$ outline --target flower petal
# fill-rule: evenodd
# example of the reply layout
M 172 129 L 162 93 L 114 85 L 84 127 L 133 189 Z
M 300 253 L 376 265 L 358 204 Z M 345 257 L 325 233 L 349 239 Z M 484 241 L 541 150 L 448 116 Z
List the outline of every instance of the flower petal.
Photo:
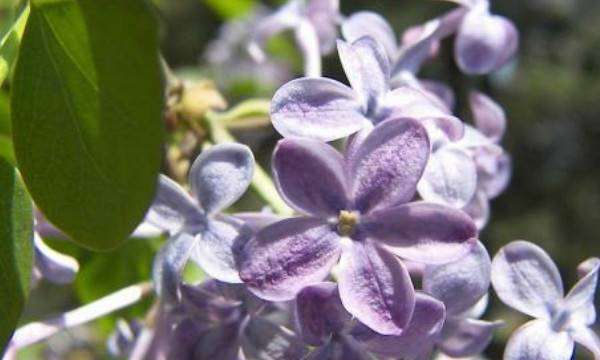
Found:
M 344 164 L 342 155 L 331 146 L 318 140 L 295 138 L 289 138 L 279 141 L 273 154 L 273 169 L 274 179 L 281 195 L 291 207 L 304 214 L 310 214 L 321 217 L 337 216 L 340 210 L 345 209 L 348 205 L 345 181 Z
M 49 247 L 42 239 L 36 231 L 34 233 L 35 267 L 44 278 L 55 284 L 67 284 L 73 281 L 79 269 L 79 265 L 76 259 L 70 256 L 61 253 Z
M 337 81 L 325 78 L 299 78 L 291 81 L 283 85 L 274 95 L 271 104 L 271 119 L 274 127 L 284 137 L 296 136 L 328 141 L 339 139 L 358 131 L 369 122 L 362 114 L 360 99 L 352 89 Z
M 304 66 L 304 75 L 308 77 L 320 77 L 322 74 L 321 55 L 318 35 L 315 28 L 311 22 L 303 18 L 296 27 L 294 33 L 295 39 L 301 53 L 302 53 Z
M 367 36 L 359 39 L 351 43 L 347 43 L 341 40 L 337 42 L 339 56 L 346 75 L 352 88 L 361 96 L 363 103 L 363 109 L 367 110 L 376 105 L 377 99 L 387 91 L 390 75 L 390 66 L 389 61 L 382 47 L 372 38 Z
M 236 261 L 236 253 L 250 237 L 249 229 L 243 227 L 235 224 L 211 219 L 207 223 L 206 228 L 196 236 L 197 243 L 192 252 L 191 259 L 199 266 L 210 276 L 218 280 L 229 283 L 240 283 Z
M 350 316 L 341 303 L 337 285 L 331 282 L 324 282 L 308 286 L 301 290 L 296 297 L 295 318 L 299 334 L 307 344 L 318 346 L 324 344 L 327 339 L 334 333 L 341 332 L 347 322 L 351 319 Z
M 446 319 L 446 313 L 443 303 L 423 293 L 417 292 L 414 311 L 410 323 L 403 333 L 399 336 L 387 336 L 378 334 L 363 327 L 358 327 L 353 332 L 358 341 L 363 342 L 369 351 L 375 353 L 396 358 L 411 359 L 417 358 L 421 355 L 428 353 L 433 346 L 438 337 Z
M 197 223 L 204 219 L 204 215 L 194 199 L 184 191 L 184 189 L 178 184 L 164 175 L 160 174 L 159 179 L 158 186 L 154 201 L 149 210 L 146 216 L 146 221 L 153 225 L 170 233 L 174 234 L 180 230 L 184 225 Z
M 478 230 L 482 230 L 489 221 L 490 213 L 490 208 L 489 201 L 487 197 L 483 191 L 477 191 L 475 195 L 468 204 L 461 209 L 470 216 L 473 220 Z
M 514 241 L 501 248 L 492 261 L 492 274 L 491 278 L 492 284 L 499 298 L 506 304 L 523 313 L 535 317 L 548 319 L 550 315 L 550 307 L 563 299 L 563 286 L 560 274 L 555 264 L 545 251 L 536 245 L 525 241 Z
M 420 202 L 415 202 L 375 212 L 363 219 L 362 227 L 369 236 L 381 241 L 395 254 L 405 259 L 432 264 L 442 264 L 456 260 L 468 253 L 476 243 L 477 231 L 475 226 L 469 216 L 462 212 L 439 204 Z
M 200 334 L 198 329 L 194 328 L 183 329 L 181 325 L 175 330 L 179 341 L 173 347 L 182 347 L 182 350 L 186 348 L 185 344 L 191 342 L 194 346 L 186 351 L 172 351 L 169 358 L 176 359 L 186 359 L 184 358 L 199 359 L 240 360 L 239 354 L 240 348 L 240 338 L 238 333 L 239 329 L 237 324 L 226 324 L 208 329 L 204 329 L 200 328 Z M 183 340 L 187 338 L 188 342 Z M 181 333 L 185 331 L 185 335 Z
M 477 91 L 472 91 L 469 95 L 469 102 L 476 126 L 478 130 L 493 141 L 496 142 L 500 140 L 504 134 L 506 127 L 506 116 L 502 107 L 489 97 L 482 93 Z
M 272 301 L 292 300 L 303 287 L 322 281 L 328 274 L 333 265 L 337 263 L 341 251 L 339 238 L 330 225 L 314 218 L 290 218 L 271 225 L 262 230 L 244 246 L 240 255 L 241 262 L 240 269 L 240 276 L 251 291 L 261 298 Z
M 192 164 L 189 177 L 192 193 L 196 195 L 203 209 L 209 214 L 216 213 L 228 207 L 240 198 L 246 190 L 252 179 L 254 168 L 254 158 L 251 151 L 247 146 L 235 143 L 216 145 L 202 152 Z
M 454 318 L 448 319 L 442 331 L 442 339 L 438 345 L 442 352 L 453 357 L 466 357 L 475 356 L 481 353 L 488 346 L 492 339 L 494 331 L 503 324 L 500 322 L 491 322 L 473 319 Z
M 337 28 L 337 22 L 339 14 L 339 0 L 311 0 L 307 2 L 306 12 L 306 16 L 313 25 L 317 33 L 319 40 L 320 50 L 322 54 L 328 54 L 334 50 L 336 43 L 335 41 L 338 33 Z
M 372 38 L 383 46 L 390 60 L 394 60 L 397 56 L 398 51 L 397 40 L 394 31 L 388 22 L 383 17 L 376 13 L 367 11 L 359 11 L 346 18 L 342 24 L 341 31 L 346 41 L 352 43 L 361 38 L 367 36 Z
M 259 212 L 249 212 L 235 213 L 234 217 L 244 222 L 245 225 L 249 227 L 251 231 L 255 233 L 261 230 L 267 226 L 275 223 L 282 220 L 283 217 L 274 214 L 267 211 L 263 211 Z
M 578 319 L 582 321 L 582 325 L 592 325 L 595 321 L 595 313 L 594 300 L 598 279 L 598 273 L 600 269 L 600 258 L 588 259 L 588 262 L 593 264 L 591 268 L 575 285 L 569 292 L 565 298 L 565 304 L 568 310 L 575 315 L 575 319 Z
M 486 294 L 490 285 L 491 263 L 490 257 L 482 243 L 478 241 L 476 246 L 471 249 L 470 252 L 458 260 L 444 265 L 436 266 L 427 266 L 423 276 L 423 290 L 440 300 L 446 305 L 447 312 L 451 315 L 455 315 L 466 311 L 477 303 L 480 298 Z
M 357 209 L 364 213 L 379 208 L 383 208 L 408 201 L 414 196 L 417 184 L 424 170 L 429 154 L 429 143 L 425 128 L 415 120 L 404 118 L 387 120 L 376 126 L 360 146 L 348 160 L 348 172 L 352 178 L 351 191 Z
M 456 97 L 452 88 L 446 84 L 442 82 L 434 80 L 424 79 L 420 79 L 419 82 L 421 87 L 426 91 L 434 95 L 443 102 L 447 109 L 451 111 L 454 109 L 456 102 Z
M 600 359 L 600 339 L 594 331 L 588 327 L 580 327 L 573 332 L 573 337 L 575 341 L 583 346 L 593 354 L 595 360 Z
M 248 46 L 248 51 L 252 58 L 257 62 L 263 62 L 266 56 L 264 52 L 264 48 L 268 40 L 272 37 L 288 29 L 294 28 L 301 21 L 301 10 L 299 2 L 289 2 L 271 14 L 260 19 L 256 28 L 253 32 L 252 37 Z
M 543 320 L 532 320 L 519 328 L 510 338 L 507 344 L 504 355 L 504 360 L 527 360 L 531 359 L 542 360 L 567 360 L 571 359 L 574 347 L 574 342 L 570 335 L 566 332 L 557 333 L 552 330 L 547 322 Z
M 447 205 L 459 209 L 468 204 L 475 194 L 477 183 L 477 170 L 473 159 L 466 153 L 460 149 L 444 146 L 431 154 L 423 175 L 417 186 L 420 195 L 424 200 Z
M 476 161 L 478 165 L 478 178 L 480 186 L 488 198 L 492 199 L 498 196 L 505 190 L 509 183 L 512 175 L 512 162 L 510 156 L 506 153 L 502 151 L 499 155 L 490 154 L 486 155 L 482 154 L 486 152 L 486 148 L 481 151 L 477 154 Z M 484 171 L 481 166 L 482 160 L 482 155 L 488 157 L 488 160 L 492 161 L 494 165 L 494 171 L 492 172 Z M 489 152 L 494 152 L 491 148 Z M 489 159 L 490 155 L 493 159 Z
M 440 20 L 434 19 L 416 28 L 411 29 L 418 32 L 418 37 L 409 43 L 405 43 L 400 50 L 400 54 L 393 68 L 393 75 L 398 74 L 404 71 L 414 74 L 418 72 L 421 66 L 432 53 L 432 49 L 435 49 L 439 40 L 438 34 L 438 30 L 441 24 Z
M 407 270 L 402 263 L 384 250 L 376 247 L 372 242 L 367 239 L 362 242 L 351 241 L 344 250 L 340 261 L 338 285 L 342 302 L 347 311 L 371 329 L 383 335 L 399 335 L 408 324 L 414 308 L 415 296 L 413 285 Z
M 250 320 L 242 338 L 242 347 L 245 358 L 249 359 L 264 360 L 282 360 L 286 359 L 293 360 L 299 360 L 303 359 L 307 351 L 306 347 L 298 337 L 286 328 L 259 317 L 250 318 Z
M 326 344 L 315 349 L 311 352 L 305 360 L 371 360 L 372 356 L 364 349 L 362 345 L 357 342 L 353 337 L 344 334 L 336 338 L 330 339 Z
M 185 232 L 181 232 L 168 240 L 159 251 L 155 257 L 153 264 L 152 274 L 154 287 L 157 294 L 167 302 L 165 303 L 174 304 L 179 300 L 179 288 L 181 281 L 181 275 L 194 247 L 196 246 L 196 240 L 193 234 Z
M 457 33 L 455 45 L 455 59 L 460 69 L 467 74 L 485 74 L 498 69 L 511 59 L 518 47 L 518 33 L 513 23 L 504 17 L 490 14 L 485 9 L 474 9 L 466 15 Z

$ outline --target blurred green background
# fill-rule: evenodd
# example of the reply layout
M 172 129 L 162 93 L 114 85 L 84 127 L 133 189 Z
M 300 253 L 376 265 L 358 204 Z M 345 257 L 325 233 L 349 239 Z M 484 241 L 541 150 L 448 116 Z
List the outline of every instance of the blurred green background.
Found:
M 515 22 L 520 32 L 520 49 L 516 59 L 499 72 L 486 77 L 466 77 L 459 72 L 452 59 L 452 41 L 445 41 L 439 59 L 426 65 L 422 77 L 443 80 L 451 84 L 458 96 L 457 112 L 468 122 L 469 114 L 465 99 L 468 90 L 479 89 L 489 94 L 503 106 L 508 116 L 508 129 L 504 144 L 514 161 L 513 179 L 507 191 L 492 203 L 492 220 L 480 236 L 492 255 L 503 245 L 514 239 L 525 239 L 541 245 L 558 263 L 568 288 L 574 283 L 576 264 L 591 256 L 600 256 L 600 77 L 600 2 L 596 0 L 492 0 L 493 12 L 507 16 Z M 269 97 L 280 83 L 288 77 L 300 76 L 301 63 L 290 37 L 282 36 L 268 44 L 277 60 L 264 72 L 245 67 L 243 51 L 229 54 L 220 67 L 215 64 L 215 49 L 209 45 L 219 34 L 219 27 L 226 21 L 239 18 L 258 7 L 276 7 L 281 1 L 227 0 L 156 0 L 156 10 L 162 24 L 162 43 L 165 57 L 174 69 L 183 69 L 182 74 L 213 78 L 231 105 L 246 98 Z M 117 251 L 107 254 L 93 254 L 62 243 L 52 244 L 77 255 L 83 268 L 73 287 L 59 287 L 43 283 L 34 291 L 24 320 L 34 319 L 72 307 L 148 277 L 152 255 L 161 242 L 133 240 Z M 359 10 L 372 10 L 384 15 L 399 35 L 408 26 L 424 22 L 454 6 L 450 3 L 434 0 L 399 0 L 377 1 L 341 0 L 341 13 L 348 15 Z M 65 333 L 46 346 L 33 347 L 22 358 L 77 359 L 105 358 L 106 354 L 90 344 L 90 338 L 101 342 L 114 324 L 114 318 L 101 321 L 96 327 Z M 525 320 L 494 299 L 485 318 L 506 318 L 507 324 L 497 335 L 487 353 L 489 359 L 500 359 L 505 342 L 511 331 Z M 260 130 L 237 134 L 241 140 L 251 145 L 262 162 L 266 162 L 278 135 L 269 127 Z M 324 75 L 346 81 L 336 55 L 325 58 Z M 9 117 L 4 93 L 0 98 L 0 120 Z M 118 314 L 126 317 L 139 316 L 149 304 Z M 6 121 L 0 121 L 0 150 L 6 141 Z M 3 9 L 1 18 L 4 24 L 10 13 Z M 243 206 L 258 208 L 250 199 Z M 586 358 L 581 351 L 576 358 Z

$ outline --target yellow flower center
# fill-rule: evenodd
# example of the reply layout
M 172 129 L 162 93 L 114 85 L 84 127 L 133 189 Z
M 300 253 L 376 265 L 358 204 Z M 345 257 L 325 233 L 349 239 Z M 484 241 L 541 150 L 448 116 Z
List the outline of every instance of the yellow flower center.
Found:
M 339 235 L 348 237 L 352 235 L 355 229 L 355 228 L 359 221 L 359 212 L 354 211 L 341 210 L 338 219 L 337 230 Z

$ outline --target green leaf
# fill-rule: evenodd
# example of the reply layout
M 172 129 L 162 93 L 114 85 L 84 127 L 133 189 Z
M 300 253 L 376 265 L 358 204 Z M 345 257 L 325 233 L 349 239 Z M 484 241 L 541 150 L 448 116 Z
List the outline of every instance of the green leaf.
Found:
M 0 86 L 2 85 L 8 76 L 17 54 L 19 46 L 25 27 L 30 10 L 28 5 L 21 12 L 15 22 L 13 23 L 0 42 Z
M 222 19 L 226 20 L 242 16 L 248 14 L 256 5 L 256 0 L 229 0 L 225 1 L 221 0 L 204 0 L 205 4 L 218 14 Z
M 157 23 L 147 3 L 142 0 L 32 0 L 30 14 L 15 67 L 11 110 L 16 158 L 26 184 L 36 204 L 50 221 L 83 246 L 96 250 L 104 250 L 116 247 L 130 234 L 141 220 L 153 198 L 160 164 L 163 133 L 162 112 L 163 97 L 158 51 Z
M 33 256 L 32 241 L 32 235 L 33 217 L 31 201 L 22 182 L 15 168 L 0 158 L 0 301 L 0 353 L 1 355 L 17 324 L 28 295 Z

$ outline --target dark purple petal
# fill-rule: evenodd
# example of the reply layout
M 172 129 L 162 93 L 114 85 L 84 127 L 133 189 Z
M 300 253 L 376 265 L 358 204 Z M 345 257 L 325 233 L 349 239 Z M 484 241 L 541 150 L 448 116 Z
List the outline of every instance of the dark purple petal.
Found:
M 35 268 L 44 278 L 53 283 L 58 284 L 67 284 L 72 282 L 75 278 L 79 269 L 79 264 L 75 258 L 61 253 L 49 247 L 42 239 L 37 232 L 34 232 L 35 267 Z
M 368 354 L 361 344 L 360 344 L 349 335 L 341 335 L 340 337 L 329 341 L 326 344 L 315 349 L 309 354 L 306 360 L 373 360 L 372 355 Z
M 267 360 L 299 360 L 303 359 L 308 351 L 300 339 L 288 329 L 261 318 L 251 318 L 245 330 L 242 339 L 242 347 L 243 353 L 246 359 Z M 215 360 L 219 358 L 212 358 Z
M 518 47 L 518 33 L 512 22 L 502 16 L 492 15 L 485 9 L 476 8 L 468 13 L 465 17 L 457 33 L 455 45 L 455 58 L 458 65 L 462 71 L 468 74 L 485 74 L 498 69 L 513 57 Z
M 348 160 L 348 172 L 351 178 L 350 189 L 357 209 L 364 213 L 372 210 L 406 202 L 414 196 L 417 184 L 424 170 L 429 154 L 429 141 L 424 127 L 415 120 L 405 118 L 401 119 L 391 119 L 378 124 Z
M 156 293 L 163 298 L 168 303 L 175 303 L 179 298 L 179 288 L 181 281 L 181 275 L 194 247 L 196 246 L 196 240 L 193 234 L 182 232 L 167 241 L 160 250 L 155 257 L 152 271 L 153 281 Z
M 189 177 L 192 193 L 196 195 L 203 209 L 210 214 L 219 212 L 237 201 L 246 190 L 252 179 L 254 167 L 254 158 L 250 149 L 244 145 L 233 143 L 216 145 L 202 152 L 193 163 L 190 170 Z
M 337 285 L 331 282 L 324 282 L 318 284 L 307 286 L 299 292 L 296 298 L 295 318 L 299 334 L 307 344 L 318 346 L 323 344 L 332 334 L 340 332 L 351 318 L 341 303 Z
M 397 358 L 415 359 L 422 355 L 427 354 L 433 347 L 435 342 L 438 338 L 444 324 L 446 316 L 445 308 L 443 303 L 423 293 L 417 292 L 414 311 L 410 322 L 408 326 L 402 334 L 398 336 L 389 336 L 378 334 L 364 327 L 359 326 L 353 332 L 358 341 L 364 343 L 369 351 L 382 355 Z
M 280 140 L 274 151 L 272 164 L 274 179 L 281 195 L 291 207 L 302 213 L 322 217 L 337 216 L 340 210 L 347 208 L 348 204 L 346 189 L 343 157 L 339 152 L 329 145 L 317 140 L 294 138 Z
M 481 242 L 477 242 L 477 245 L 472 248 L 469 253 L 457 260 L 447 264 L 437 266 L 433 265 L 426 267 L 422 282 L 423 286 L 423 290 L 445 303 L 447 311 L 451 315 L 456 315 L 466 311 L 477 303 L 480 298 L 486 294 L 490 286 L 491 262 L 490 258 L 485 248 Z
M 389 61 L 382 47 L 372 37 L 363 37 L 350 44 L 338 39 L 337 43 L 339 56 L 346 75 L 353 89 L 361 96 L 363 104 L 363 109 L 366 111 L 376 105 L 376 100 L 387 91 L 390 75 L 390 66 Z
M 183 345 L 181 348 L 182 351 L 170 354 L 170 358 L 175 359 L 214 360 L 218 359 L 229 360 L 241 360 L 238 354 L 240 350 L 239 325 L 234 323 L 214 327 L 199 334 L 196 328 L 188 329 L 178 329 L 180 334 L 179 337 L 184 337 L 181 333 L 186 332 L 186 335 L 190 337 L 189 342 L 193 342 L 195 337 L 196 341 L 192 351 L 185 351 Z
M 362 113 L 360 98 L 352 89 L 337 81 L 325 78 L 301 78 L 289 82 L 282 86 L 274 95 L 271 104 L 271 119 L 274 127 L 283 137 L 295 136 L 306 137 L 326 141 L 331 141 L 345 137 L 359 130 L 369 122 Z
M 352 315 L 376 332 L 387 335 L 399 335 L 406 327 L 412 315 L 415 300 L 414 288 L 407 270 L 395 257 L 384 250 L 377 247 L 367 239 L 362 242 L 349 242 L 344 249 L 340 262 L 338 283 L 341 299 L 344 306 Z
M 476 244 L 477 230 L 470 217 L 461 211 L 437 204 L 421 202 L 414 202 L 392 208 L 377 211 L 363 219 L 362 227 L 368 235 L 384 243 L 395 254 L 405 259 L 431 264 L 442 264 L 458 259 L 468 253 L 472 247 Z
M 522 326 L 515 332 L 511 336 L 506 346 L 504 354 L 504 360 L 527 360 L 531 359 L 542 360 L 567 360 L 571 359 L 574 348 L 574 343 L 572 337 L 566 332 L 554 332 L 549 323 L 544 320 L 532 320 Z
M 493 141 L 496 142 L 500 140 L 504 134 L 506 127 L 506 116 L 502 107 L 489 97 L 482 93 L 477 91 L 474 91 L 469 94 L 469 101 L 475 124 L 478 130 Z
M 341 251 L 339 237 L 330 225 L 318 220 L 310 218 L 290 218 L 266 227 L 245 245 L 241 253 L 240 277 L 254 294 L 266 300 L 277 301 L 291 300 L 305 286 L 322 281 L 328 275 L 331 268 L 337 263 Z
M 550 319 L 552 307 L 562 301 L 563 295 L 563 286 L 559 271 L 555 264 L 546 252 L 537 245 L 524 241 L 513 241 L 502 248 L 494 257 L 492 263 L 492 274 L 491 278 L 492 284 L 499 298 L 507 305 L 523 313 L 539 318 Z
M 453 357 L 468 357 L 478 355 L 488 346 L 492 339 L 495 330 L 502 326 L 502 322 L 491 322 L 473 319 L 461 318 L 451 318 L 447 320 L 442 331 L 442 338 L 438 345 L 442 352 Z
M 173 234 L 180 230 L 185 225 L 189 225 L 203 221 L 204 215 L 196 202 L 190 195 L 186 193 L 182 187 L 172 180 L 161 174 L 159 178 L 158 186 L 154 201 L 146 215 L 146 219 L 149 223 Z
M 344 20 L 341 30 L 344 37 L 348 42 L 352 43 L 363 37 L 368 36 L 380 43 L 385 49 L 390 60 L 395 59 L 398 53 L 397 40 L 393 30 L 388 22 L 377 13 L 366 11 L 361 11 L 353 14 Z

